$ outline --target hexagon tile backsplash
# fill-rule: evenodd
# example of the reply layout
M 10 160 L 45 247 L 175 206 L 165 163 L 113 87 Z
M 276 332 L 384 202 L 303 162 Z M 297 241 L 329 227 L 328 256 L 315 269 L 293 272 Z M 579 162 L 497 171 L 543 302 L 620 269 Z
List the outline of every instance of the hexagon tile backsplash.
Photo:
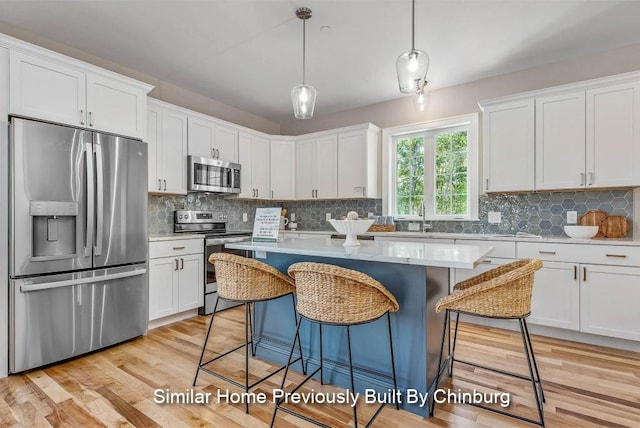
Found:
M 623 215 L 633 220 L 633 191 L 629 189 L 613 190 L 493 194 L 480 196 L 479 211 L 480 221 L 432 221 L 432 232 L 484 233 L 515 233 L 521 231 L 544 236 L 564 236 L 563 227 L 566 223 L 566 211 L 576 210 L 579 217 L 588 210 L 595 209 L 601 210 L 613 215 Z M 370 213 L 382 215 L 382 199 L 298 201 L 265 201 L 243 200 L 203 193 L 192 193 L 185 196 L 163 196 L 149 195 L 149 232 L 153 234 L 170 232 L 173 228 L 173 210 L 178 209 L 198 209 L 224 211 L 229 214 L 228 230 L 251 230 L 256 207 L 282 207 L 288 210 L 288 217 L 295 212 L 299 230 L 334 230 L 325 220 L 326 213 L 331 213 L 333 219 L 353 210 L 366 217 Z M 499 211 L 502 215 L 502 222 L 498 224 L 488 224 L 487 219 L 489 211 Z M 397 230 L 408 230 L 407 221 L 397 221 Z M 248 222 L 242 222 L 242 213 L 248 213 Z

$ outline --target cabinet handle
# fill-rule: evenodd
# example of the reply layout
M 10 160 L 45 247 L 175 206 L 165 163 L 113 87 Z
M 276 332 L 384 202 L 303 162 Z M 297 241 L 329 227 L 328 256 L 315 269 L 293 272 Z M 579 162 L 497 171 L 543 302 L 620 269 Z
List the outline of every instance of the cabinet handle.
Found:
M 173 250 L 181 250 L 185 249 L 185 246 L 176 246 L 178 247 L 173 247 Z
M 259 197 L 259 189 L 256 189 L 256 197 Z
M 274 191 L 273 190 L 271 191 L 272 195 L 271 197 L 273 200 L 274 196 Z
M 588 172 L 587 176 L 588 178 L 588 184 L 589 186 L 593 185 L 593 179 L 594 173 L 592 172 Z
M 364 185 L 362 188 L 362 196 L 365 196 L 366 191 L 366 187 Z
M 485 180 L 485 190 L 488 190 L 489 186 L 489 180 L 487 177 Z
M 585 175 L 584 173 L 580 173 L 580 186 L 584 186 L 585 184 Z
M 174 259 L 174 265 L 175 263 L 174 270 L 175 271 L 179 270 L 178 269 L 178 259 Z
M 211 150 L 211 157 L 214 158 L 215 158 L 215 149 L 213 148 L 209 149 Z
M 586 267 L 583 267 L 583 281 L 586 282 L 587 280 L 587 271 Z
M 94 126 L 93 119 L 93 114 L 90 110 L 88 113 L 89 119 L 89 126 L 92 127 Z
M 81 125 L 85 125 L 84 115 L 84 111 L 82 108 L 80 111 L 80 123 Z
M 491 264 L 491 260 L 485 259 L 486 260 L 482 260 L 481 263 L 487 264 Z
M 219 160 L 220 156 L 219 149 L 216 149 L 216 156 Z
M 539 250 L 539 254 L 545 254 L 552 255 L 556 255 L 556 252 L 554 251 L 543 251 Z
M 573 267 L 574 274 L 574 278 L 572 279 L 577 280 L 577 267 L 575 264 Z
M 606 257 L 619 258 L 626 258 L 627 256 L 623 254 L 606 254 Z
M 184 259 L 182 258 L 180 258 L 180 269 L 183 270 L 184 268 Z
M 161 179 L 158 179 L 158 190 L 162 190 L 162 186 Z
M 166 179 L 163 180 L 164 186 L 164 191 L 168 190 L 167 189 L 167 183 Z

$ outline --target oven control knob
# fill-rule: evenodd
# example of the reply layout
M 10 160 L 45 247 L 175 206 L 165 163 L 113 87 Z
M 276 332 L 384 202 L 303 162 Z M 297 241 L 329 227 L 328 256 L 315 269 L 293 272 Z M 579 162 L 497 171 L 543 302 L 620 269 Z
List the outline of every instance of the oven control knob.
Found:
M 223 219 L 227 219 L 227 215 L 223 215 Z
M 189 219 L 189 215 L 187 214 L 185 214 L 184 217 L 185 220 L 188 220 Z
M 184 217 L 181 215 L 179 215 L 178 218 L 181 219 Z

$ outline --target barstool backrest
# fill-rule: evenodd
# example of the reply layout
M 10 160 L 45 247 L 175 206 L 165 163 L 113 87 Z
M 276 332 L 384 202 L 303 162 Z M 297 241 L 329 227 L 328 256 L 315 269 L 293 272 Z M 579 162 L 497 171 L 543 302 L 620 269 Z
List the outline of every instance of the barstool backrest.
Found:
M 295 279 L 297 299 L 297 310 L 304 317 L 321 322 L 347 325 L 362 323 L 376 319 L 388 312 L 395 312 L 400 308 L 393 295 L 379 282 L 364 273 L 333 265 L 309 262 L 302 262 L 291 265 L 288 270 L 289 275 Z
M 222 298 L 239 301 L 257 301 L 270 299 L 295 292 L 295 285 L 293 280 L 276 269 L 266 264 L 256 260 L 227 253 L 213 253 L 209 258 L 209 262 L 214 263 L 218 294 Z
M 498 267 L 459 283 L 455 285 L 453 293 L 440 299 L 436 306 L 436 312 L 448 309 L 489 317 L 500 318 L 513 318 L 527 316 L 531 310 L 531 302 L 534 280 L 534 273 L 543 266 L 540 259 L 522 259 Z

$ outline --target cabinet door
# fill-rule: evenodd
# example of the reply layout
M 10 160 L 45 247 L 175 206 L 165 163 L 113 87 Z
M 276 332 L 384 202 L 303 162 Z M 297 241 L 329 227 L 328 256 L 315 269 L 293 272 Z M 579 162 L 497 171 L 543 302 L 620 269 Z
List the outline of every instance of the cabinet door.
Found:
M 178 259 L 172 257 L 149 260 L 149 319 L 152 320 L 176 313 L 178 310 L 178 290 L 177 286 L 178 278 Z
M 86 126 L 86 77 L 84 72 L 71 67 L 29 56 L 15 51 L 10 51 L 10 88 L 9 103 L 10 113 L 40 119 L 76 126 Z
M 295 168 L 296 172 L 295 179 L 296 199 L 308 199 L 315 198 L 316 182 L 316 165 L 320 163 L 316 156 L 316 140 L 296 141 L 296 159 Z
M 574 330 L 578 330 L 580 326 L 580 289 L 577 264 L 545 261 L 543 267 L 534 273 L 534 281 L 531 316 L 526 320 L 530 323 Z
M 204 297 L 204 277 L 203 254 L 197 255 L 187 255 L 179 258 L 179 268 L 178 273 L 179 277 L 178 288 L 178 312 L 180 312 L 202 306 Z
M 253 137 L 252 152 L 252 161 L 251 165 L 252 171 L 252 187 L 256 189 L 256 197 L 266 199 L 270 197 L 270 158 L 270 141 L 266 138 L 255 136 Z
M 188 119 L 188 155 L 210 158 L 216 158 L 214 149 L 215 145 L 215 122 L 197 117 L 190 117 Z
M 126 83 L 107 77 L 87 74 L 87 123 L 90 128 L 98 130 L 136 138 L 144 138 L 144 130 L 146 106 L 146 93 Z
M 239 162 L 241 165 L 241 176 L 240 180 L 241 186 L 241 191 L 239 195 L 240 198 L 251 198 L 255 197 L 255 189 L 252 185 L 252 174 L 253 142 L 253 138 L 250 134 L 244 133 L 239 133 L 238 143 L 239 147 Z
M 316 198 L 333 199 L 337 197 L 338 179 L 338 140 L 336 134 L 318 138 L 316 142 L 315 158 L 316 160 L 315 172 L 316 192 Z M 298 185 L 296 180 L 296 190 Z
M 503 191 L 514 191 L 533 190 L 535 185 L 534 176 L 534 131 L 535 127 L 534 114 L 534 99 L 525 100 L 486 107 L 483 114 L 484 135 L 483 140 L 483 189 L 490 192 Z
M 179 111 L 166 108 L 164 108 L 162 118 L 162 146 L 161 150 L 162 156 L 161 167 L 163 192 L 178 194 L 186 194 L 187 190 L 186 181 L 186 171 L 187 133 L 187 115 Z
M 587 180 L 585 172 L 585 91 L 571 93 L 555 96 L 544 97 L 536 99 L 536 190 L 575 188 L 585 187 Z
M 238 162 L 238 131 L 228 127 L 216 126 L 215 133 L 215 142 L 214 146 L 217 151 L 216 154 L 219 159 L 230 162 Z
M 580 289 L 580 311 L 581 327 L 579 331 L 632 340 L 640 340 L 640 311 L 637 306 L 640 301 L 640 268 L 599 265 L 581 265 L 582 282 Z
M 162 184 L 161 171 L 158 169 L 162 159 L 162 154 L 160 141 L 161 135 L 162 112 L 161 108 L 149 104 L 147 111 L 147 126 L 146 141 L 148 145 L 148 192 L 157 192 L 162 190 Z
M 271 189 L 271 198 L 276 199 L 295 199 L 294 176 L 295 148 L 293 141 L 272 140 L 270 149 L 271 169 L 270 179 Z
M 337 189 L 339 198 L 363 198 L 366 194 L 366 141 L 364 132 L 360 132 L 349 134 L 340 134 L 338 137 L 338 182 Z
M 602 187 L 630 186 L 640 184 L 640 83 L 632 83 L 601 88 L 587 91 L 586 108 L 587 119 L 586 146 L 586 160 L 587 186 Z

